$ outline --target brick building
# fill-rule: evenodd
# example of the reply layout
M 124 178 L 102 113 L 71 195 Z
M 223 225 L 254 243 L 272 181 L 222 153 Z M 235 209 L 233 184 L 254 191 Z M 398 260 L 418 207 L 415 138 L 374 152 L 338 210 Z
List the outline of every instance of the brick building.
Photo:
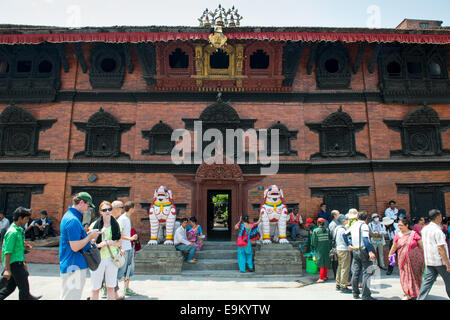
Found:
M 45 208 L 58 225 L 74 193 L 84 190 L 92 194 L 97 205 L 103 200 L 134 200 L 138 205 L 133 221 L 141 235 L 148 240 L 149 228 L 147 213 L 155 189 L 163 184 L 173 191 L 179 215 L 196 216 L 202 226 L 211 225 L 211 196 L 218 194 L 229 194 L 229 225 L 234 225 L 245 211 L 256 218 L 264 189 L 273 184 L 282 187 L 289 208 L 298 207 L 304 217 L 316 217 L 320 203 L 326 202 L 329 209 L 338 208 L 344 212 L 352 207 L 382 213 L 392 198 L 412 216 L 424 216 L 428 209 L 436 207 L 445 212 L 450 212 L 450 83 L 448 75 L 449 29 L 441 26 L 423 29 L 410 29 L 403 23 L 396 29 L 232 27 L 214 29 L 209 26 L 193 27 L 117 27 L 68 29 L 64 28 L 4 25 L 0 26 L 0 209 L 10 215 L 18 205 L 30 206 L 36 214 Z M 280 129 L 279 171 L 274 175 L 261 175 L 261 163 L 211 165 L 195 163 L 174 164 L 170 156 L 174 143 L 170 139 L 173 130 L 185 129 L 192 133 L 195 121 L 202 120 L 203 129 L 218 128 L 222 133 L 226 129 Z M 230 229 L 225 234 L 231 239 L 236 235 Z

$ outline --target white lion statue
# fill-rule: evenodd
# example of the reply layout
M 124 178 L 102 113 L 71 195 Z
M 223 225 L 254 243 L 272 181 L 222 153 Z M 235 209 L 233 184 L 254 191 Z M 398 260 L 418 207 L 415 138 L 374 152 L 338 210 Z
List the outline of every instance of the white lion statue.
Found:
M 166 235 L 164 245 L 173 245 L 174 235 L 174 225 L 176 218 L 176 208 L 173 202 L 172 191 L 164 186 L 160 186 L 154 193 L 154 199 L 149 210 L 150 229 L 151 233 L 150 238 L 149 245 L 158 245 L 158 234 L 161 228 L 161 227 L 165 226 L 166 231 Z
M 261 221 L 263 234 L 263 243 L 268 244 L 272 243 L 271 238 L 271 225 L 274 229 L 278 229 L 278 242 L 281 244 L 286 244 L 290 242 L 286 238 L 286 225 L 288 218 L 288 211 L 287 206 L 283 203 L 284 201 L 283 191 L 279 187 L 275 185 L 270 185 L 264 192 L 264 202 L 260 208 Z M 273 232 L 272 235 L 273 236 L 275 232 Z

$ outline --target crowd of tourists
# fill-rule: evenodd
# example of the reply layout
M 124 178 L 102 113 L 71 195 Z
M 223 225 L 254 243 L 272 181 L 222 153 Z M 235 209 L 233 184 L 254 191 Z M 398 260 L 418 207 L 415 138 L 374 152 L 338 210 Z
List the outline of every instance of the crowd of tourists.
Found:
M 377 270 L 385 270 L 387 275 L 391 275 L 396 265 L 399 271 L 400 283 L 404 293 L 404 300 L 422 300 L 426 298 L 430 291 L 433 284 L 439 275 L 443 278 L 447 293 L 450 299 L 450 263 L 448 219 L 437 209 L 430 210 L 427 217 L 418 218 L 412 221 L 408 219 L 404 210 L 395 208 L 395 201 L 391 200 L 382 218 L 378 213 L 369 214 L 365 211 L 349 210 L 345 215 L 336 210 L 326 213 L 326 204 L 322 205 L 316 221 L 309 217 L 305 226 L 309 233 L 305 251 L 312 253 L 319 272 L 319 279 L 315 282 L 320 283 L 328 280 L 328 268 L 333 268 L 337 290 L 343 293 L 353 294 L 354 299 L 373 300 L 369 284 L 371 279 Z
M 397 265 L 405 300 L 422 300 L 426 298 L 438 276 L 443 278 L 447 293 L 450 299 L 450 275 L 448 219 L 437 209 L 430 210 L 427 216 L 408 221 L 405 210 L 398 210 L 392 200 L 383 215 L 350 209 L 345 215 L 335 209 L 328 213 L 326 204 L 321 205 L 316 219 L 306 218 L 306 224 L 297 209 L 290 213 L 287 228 L 293 241 L 302 233 L 307 235 L 307 242 L 300 247 L 302 252 L 311 253 L 319 270 L 318 284 L 329 281 L 329 267 L 333 270 L 337 291 L 350 294 L 356 299 L 373 300 L 370 288 L 370 279 L 378 268 L 391 275 Z M 89 270 L 90 274 L 91 293 L 88 299 L 97 301 L 101 295 L 109 300 L 120 300 L 137 294 L 130 288 L 130 278 L 134 272 L 134 255 L 140 248 L 138 236 L 131 223 L 135 205 L 132 201 L 103 201 L 98 207 L 99 217 L 91 222 L 91 212 L 95 207 L 91 196 L 83 191 L 73 197 L 72 204 L 63 216 L 60 226 L 59 253 L 61 284 L 61 300 L 80 300 Z M 39 219 L 33 221 L 31 210 L 20 207 L 14 211 L 11 224 L 0 212 L 0 241 L 2 245 L 2 264 L 4 268 L 0 282 L 0 300 L 5 299 L 18 287 L 20 300 L 36 300 L 41 298 L 30 293 L 25 255 L 34 248 L 34 239 L 42 239 L 55 234 L 46 211 L 41 211 Z M 233 229 L 238 230 L 237 247 L 237 258 L 240 272 L 254 272 L 252 243 L 260 241 L 261 235 L 259 228 L 262 216 L 250 223 L 248 215 L 243 215 Z M 205 236 L 195 217 L 177 219 L 175 224 L 174 243 L 176 250 L 184 251 L 186 263 L 196 263 L 195 255 L 202 247 Z M 124 296 L 119 295 L 119 282 L 124 279 Z

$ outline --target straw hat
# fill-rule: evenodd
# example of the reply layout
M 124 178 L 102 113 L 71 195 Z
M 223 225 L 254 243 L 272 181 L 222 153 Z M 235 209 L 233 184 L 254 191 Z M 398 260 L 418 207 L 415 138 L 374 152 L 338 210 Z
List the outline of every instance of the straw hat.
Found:
M 394 219 L 393 221 L 392 219 L 388 217 L 384 217 L 382 220 L 382 224 L 386 225 L 390 225 L 390 224 L 394 223 Z
M 352 208 L 353 209 L 350 209 L 346 215 L 347 219 L 352 220 L 352 219 L 356 219 L 358 216 L 358 211 L 356 209 Z

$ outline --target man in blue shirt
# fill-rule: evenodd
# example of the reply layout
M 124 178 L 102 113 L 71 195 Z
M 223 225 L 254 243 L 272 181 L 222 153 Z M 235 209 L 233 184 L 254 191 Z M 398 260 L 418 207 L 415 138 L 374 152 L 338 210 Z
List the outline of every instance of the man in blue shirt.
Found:
M 327 212 L 327 205 L 324 203 L 323 202 L 320 206 L 320 209 L 318 213 L 318 218 L 322 218 L 326 220 L 325 221 L 324 227 L 327 228 L 328 228 L 329 223 L 332 221 L 331 215 Z
M 87 192 L 79 192 L 72 200 L 72 206 L 69 206 L 68 210 L 64 215 L 61 221 L 60 232 L 59 258 L 60 266 L 60 270 L 62 281 L 62 290 L 61 299 L 66 300 L 80 300 L 86 278 L 87 264 L 80 251 L 87 251 L 90 247 L 90 240 L 96 240 L 100 233 L 99 230 L 92 230 L 87 234 L 82 224 L 83 213 L 90 209 L 90 207 L 95 208 L 92 202 L 92 198 Z

